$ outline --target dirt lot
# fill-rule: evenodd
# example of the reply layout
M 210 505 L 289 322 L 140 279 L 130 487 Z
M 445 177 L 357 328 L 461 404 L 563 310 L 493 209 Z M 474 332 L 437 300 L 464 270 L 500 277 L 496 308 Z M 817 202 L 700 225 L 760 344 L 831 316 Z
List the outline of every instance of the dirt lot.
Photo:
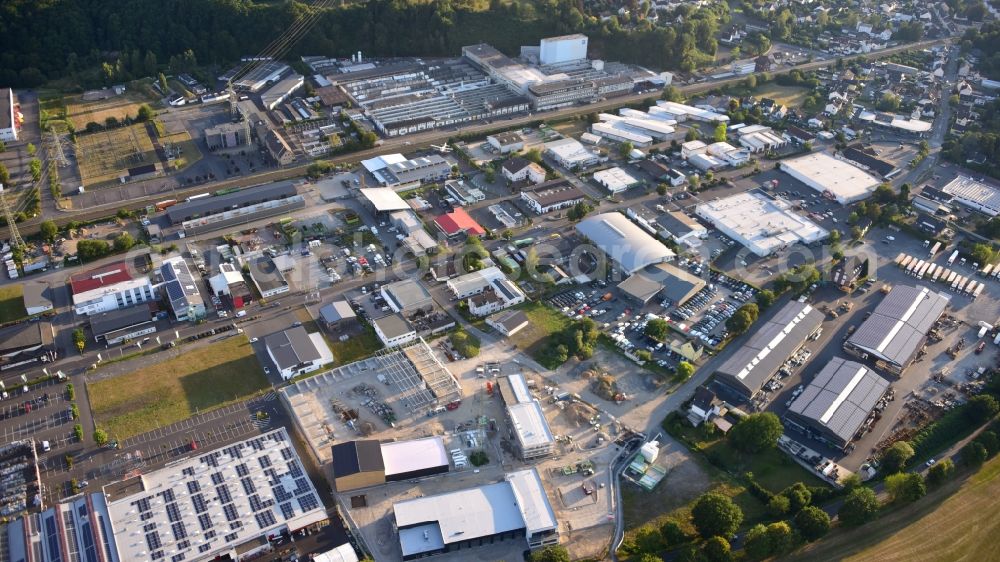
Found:
M 145 97 L 139 93 L 127 90 L 123 95 L 111 97 L 107 99 L 88 101 L 84 100 L 84 95 L 70 97 L 65 100 L 67 116 L 76 130 L 82 131 L 90 121 L 103 125 L 109 116 L 121 121 L 126 116 L 135 117 L 141 104 L 148 102 Z

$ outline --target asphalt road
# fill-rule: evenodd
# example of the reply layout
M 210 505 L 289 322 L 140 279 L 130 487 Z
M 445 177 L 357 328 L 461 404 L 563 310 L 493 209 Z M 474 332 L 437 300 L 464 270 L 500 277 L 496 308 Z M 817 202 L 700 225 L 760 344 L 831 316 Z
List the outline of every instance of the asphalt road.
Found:
M 655 92 L 613 98 L 607 101 L 583 106 L 576 106 L 539 114 L 531 114 L 494 122 L 477 124 L 459 128 L 434 130 L 418 134 L 385 139 L 381 146 L 348 154 L 327 160 L 334 164 L 354 162 L 377 155 L 401 150 L 410 151 L 427 148 L 432 144 L 439 144 L 459 134 L 474 136 L 501 129 L 510 129 L 531 124 L 540 120 L 549 121 L 579 115 L 610 110 L 658 96 Z M 88 221 L 108 216 L 123 207 L 137 211 L 163 197 L 159 195 L 132 200 L 125 206 L 118 203 L 79 211 L 63 211 L 54 216 L 45 214 L 20 224 L 19 229 L 23 235 L 36 232 L 40 223 L 44 220 L 51 219 L 61 226 L 71 221 Z M 235 179 L 203 184 L 174 192 L 174 198 L 230 187 L 244 187 L 302 177 L 311 161 L 296 166 Z M 856 58 L 878 59 L 890 56 L 898 52 L 929 47 L 947 42 L 947 39 L 936 39 L 892 47 L 878 52 L 841 58 L 847 62 Z M 678 88 L 685 95 L 698 94 L 745 80 L 746 75 L 718 80 L 685 85 Z M 784 74 L 793 70 L 810 71 L 834 65 L 839 58 L 830 58 L 771 71 L 771 75 Z M 47 190 L 42 189 L 43 209 L 47 198 L 51 198 Z M 7 227 L 0 227 L 0 237 L 9 237 Z

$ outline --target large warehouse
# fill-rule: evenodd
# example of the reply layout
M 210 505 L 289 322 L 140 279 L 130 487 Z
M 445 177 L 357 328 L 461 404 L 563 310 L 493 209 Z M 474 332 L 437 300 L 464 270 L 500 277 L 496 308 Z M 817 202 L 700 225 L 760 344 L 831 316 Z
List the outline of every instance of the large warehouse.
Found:
M 871 195 L 880 183 L 878 179 L 846 161 L 835 158 L 823 152 L 815 152 L 796 158 L 781 161 L 780 166 L 782 170 L 811 188 L 845 205 L 865 199 Z
M 876 405 L 889 389 L 889 382 L 869 368 L 855 362 L 835 357 L 821 370 L 794 401 L 785 415 L 786 422 L 807 434 L 838 448 L 844 449 L 866 425 Z
M 392 482 L 408 480 L 449 472 L 449 459 L 442 437 L 434 436 L 425 438 L 403 441 L 380 443 L 376 440 L 365 440 L 341 442 L 332 447 L 333 472 L 335 488 L 341 492 Z
M 771 198 L 761 193 L 745 192 L 721 199 L 697 205 L 696 210 L 697 215 L 712 223 L 717 229 L 744 246 L 755 254 L 762 257 L 789 247 L 797 243 L 807 244 L 821 240 L 828 236 L 829 232 L 793 211 L 790 204 L 783 200 Z
M 250 207 L 261 203 L 291 198 L 297 195 L 297 188 L 290 182 L 277 182 L 270 184 L 243 189 L 232 193 L 189 200 L 170 207 L 166 212 L 171 224 L 176 225 L 199 218 L 223 213 L 240 208 Z M 260 217 L 269 216 L 261 213 Z
M 928 332 L 945 311 L 950 299 L 946 294 L 919 286 L 896 286 L 879 304 L 870 316 L 844 344 L 844 350 L 866 360 L 873 356 L 877 361 L 877 365 L 899 375 L 913 361 L 924 344 Z
M 706 285 L 704 280 L 680 268 L 668 263 L 661 263 L 648 266 L 630 276 L 618 285 L 619 290 L 628 297 L 640 303 L 645 304 L 659 295 L 670 302 L 671 306 L 681 306 L 686 302 Z
M 626 274 L 631 274 L 650 265 L 668 261 L 676 257 L 673 252 L 622 214 L 617 212 L 610 212 L 587 217 L 576 225 L 576 230 L 604 252 L 612 262 Z
M 993 217 L 1000 215 L 1000 190 L 992 186 L 967 176 L 959 175 L 943 187 L 942 191 L 947 194 L 953 196 L 953 201 Z
M 529 468 L 507 474 L 502 482 L 401 501 L 393 505 L 394 520 L 398 533 L 403 560 L 411 560 L 446 552 L 452 552 L 510 540 L 525 539 L 530 550 L 558 543 L 558 523 L 537 470 Z
M 773 377 L 788 358 L 794 354 L 821 325 L 824 318 L 823 314 L 808 304 L 792 301 L 783 307 L 772 317 L 757 328 L 751 337 L 715 371 L 715 383 L 748 400 L 753 400 L 758 394 L 767 381 Z

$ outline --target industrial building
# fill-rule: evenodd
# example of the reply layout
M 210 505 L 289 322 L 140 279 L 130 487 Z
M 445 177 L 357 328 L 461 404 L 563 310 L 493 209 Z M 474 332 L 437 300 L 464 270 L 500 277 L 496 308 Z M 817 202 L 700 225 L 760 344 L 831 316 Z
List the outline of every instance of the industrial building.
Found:
M 671 239 L 675 242 L 693 248 L 701 246 L 701 239 L 707 236 L 708 231 L 700 222 L 679 211 L 669 211 L 658 215 L 655 219 L 655 227 L 659 230 L 659 234 L 665 238 Z
M 249 207 L 256 204 L 290 198 L 298 194 L 294 185 L 290 182 L 276 182 L 270 184 L 242 189 L 238 191 L 222 195 L 193 199 L 173 205 L 166 210 L 166 214 L 171 224 L 178 225 L 190 220 L 209 216 L 240 208 Z
M 324 365 L 332 363 L 334 358 L 322 335 L 318 332 L 310 334 L 301 326 L 297 326 L 269 335 L 264 338 L 265 347 L 268 355 L 277 368 L 283 380 L 288 380 L 296 376 L 315 371 Z
M 483 317 L 519 304 L 526 300 L 526 296 L 517 285 L 505 277 L 493 277 L 490 283 L 483 291 L 468 298 L 468 307 L 471 314 L 478 317 Z
M 0 122 L 0 141 L 9 142 L 16 142 L 19 138 L 20 132 L 24 119 L 20 109 L 20 105 L 12 88 L 0 88 Z
M 610 212 L 587 217 L 576 225 L 576 231 L 596 246 L 624 273 L 630 275 L 650 265 L 670 261 L 676 254 L 619 212 Z
M 361 162 L 381 186 L 390 187 L 398 191 L 418 186 L 423 183 L 443 180 L 449 177 L 453 166 L 440 155 L 433 154 L 411 159 L 401 159 L 395 158 L 402 155 L 393 155 L 391 160 L 387 161 L 382 157 Z
M 271 128 L 262 122 L 255 129 L 257 136 L 258 146 L 266 151 L 272 163 L 278 166 L 283 166 L 289 164 L 295 160 L 295 153 L 286 140 L 277 130 Z
M 88 317 L 89 327 L 96 343 L 103 341 L 108 345 L 114 345 L 121 342 L 141 337 L 156 332 L 157 328 L 153 320 L 152 313 L 147 305 L 142 304 L 133 307 L 94 314 Z
M 748 125 L 737 130 L 738 142 L 752 153 L 756 153 L 769 152 L 785 146 L 789 143 L 781 134 L 776 132 L 769 127 L 762 125 Z
M 241 76 L 237 76 L 247 65 L 240 65 L 231 69 L 219 77 L 219 81 L 225 83 L 232 83 L 233 89 L 255 93 L 259 92 L 270 84 L 276 83 L 292 69 L 286 64 L 277 61 L 270 60 L 266 61 L 259 61 L 252 66 Z
M 789 247 L 797 243 L 807 244 L 819 241 L 827 237 L 829 232 L 793 211 L 790 203 L 780 199 L 773 199 L 761 193 L 746 192 L 696 205 L 696 214 L 713 225 L 722 232 L 744 246 L 758 256 L 766 256 Z
M 293 73 L 277 82 L 261 94 L 261 101 L 263 106 L 270 111 L 286 101 L 297 90 L 303 86 L 304 82 L 304 77 L 296 73 Z
M 517 444 L 517 454 L 524 462 L 549 456 L 555 452 L 556 442 L 545 417 L 541 404 L 531 393 L 528 383 L 521 373 L 497 378 L 496 385 L 506 410 L 510 439 Z
M 522 136 L 516 132 L 508 131 L 487 136 L 487 142 L 492 150 L 502 155 L 517 152 L 524 148 L 524 140 Z
M 545 153 L 555 160 L 558 164 L 565 168 L 573 170 L 578 170 L 588 168 L 597 165 L 603 160 L 599 155 L 592 152 L 580 142 L 572 138 L 565 138 L 558 140 L 544 143 Z
M 945 293 L 933 291 L 929 287 L 897 285 L 876 307 L 872 313 L 845 342 L 843 350 L 863 359 L 874 359 L 878 367 L 899 375 L 911 364 L 923 347 L 928 333 L 944 312 L 950 300 Z
M 331 330 L 339 330 L 349 325 L 357 323 L 357 314 L 346 300 L 337 300 L 323 306 L 319 311 L 320 317 L 326 327 Z
M 417 339 L 417 332 L 410 323 L 400 313 L 394 313 L 373 320 L 372 325 L 377 336 L 385 347 L 389 348 L 402 346 L 414 341 Z
M 440 553 L 457 551 L 505 541 L 525 541 L 528 548 L 532 550 L 559 543 L 558 523 L 539 475 L 534 467 L 507 474 L 502 482 L 401 501 L 393 504 L 393 516 L 399 539 L 403 560 L 412 560 Z
M 779 369 L 807 340 L 822 324 L 825 315 L 808 304 L 792 301 L 786 304 L 769 319 L 754 326 L 754 330 L 749 339 L 726 360 L 715 372 L 715 383 L 725 389 L 748 401 L 754 400 L 768 381 L 777 373 Z
M 434 301 L 427 289 L 417 280 L 411 278 L 385 284 L 379 289 L 382 297 L 393 312 L 402 313 L 406 315 L 411 315 L 417 312 L 427 312 L 433 309 Z
M 154 300 L 153 285 L 146 276 L 135 274 L 125 261 L 117 262 L 83 273 L 73 275 L 69 283 L 73 300 L 74 312 L 79 315 L 88 315 L 128 307 L 138 303 L 148 302 Z
M 461 206 L 472 205 L 485 200 L 486 196 L 484 192 L 470 183 L 466 183 L 463 179 L 451 179 L 446 181 L 444 186 L 447 194 L 454 199 L 454 203 Z
M 483 292 L 486 288 L 491 286 L 495 280 L 506 279 L 500 268 L 495 266 L 491 266 L 486 268 L 468 273 L 448 280 L 446 285 L 456 299 L 464 299 Z
M 487 324 L 505 336 L 509 337 L 514 335 L 522 329 L 528 326 L 530 322 L 526 314 L 520 310 L 507 310 L 492 315 L 485 320 Z
M 711 123 L 715 122 L 728 123 L 730 118 L 726 115 L 709 109 L 695 107 L 671 101 L 658 100 L 656 104 L 655 108 L 650 108 L 650 114 L 658 114 L 666 118 L 681 122 L 691 119 L 691 120 Z
M 450 467 L 449 457 L 442 436 L 434 436 L 418 439 L 380 443 L 376 440 L 362 440 L 341 442 L 332 446 L 332 468 L 334 484 L 338 492 L 345 492 L 392 482 L 407 481 L 448 472 Z
M 885 160 L 878 158 L 878 155 L 873 148 L 865 148 L 859 145 L 845 147 L 838 153 L 838 157 L 849 161 L 864 170 L 872 172 L 882 178 L 888 178 L 892 177 L 897 169 L 895 165 Z
M 596 171 L 593 175 L 593 180 L 604 187 L 613 195 L 621 193 L 636 186 L 644 184 L 642 180 L 634 176 L 625 170 L 619 167 L 614 167 L 608 169 Z
M 622 291 L 624 295 L 639 303 L 644 304 L 657 297 L 661 297 L 672 306 L 681 306 L 686 302 L 706 285 L 704 280 L 680 268 L 668 263 L 657 263 L 646 267 L 630 276 L 618 285 L 618 289 Z
M 210 151 L 215 151 L 236 148 L 250 144 L 250 131 L 249 122 L 245 121 L 224 123 L 204 129 L 205 140 Z
M 780 166 L 782 170 L 811 188 L 827 197 L 845 205 L 868 198 L 880 183 L 878 179 L 846 161 L 835 158 L 823 152 L 815 152 L 806 155 L 781 161 Z
M 235 308 L 241 308 L 251 302 L 252 298 L 252 294 L 241 272 L 235 265 L 224 262 L 220 264 L 220 273 L 209 278 L 209 285 L 212 291 L 212 294 L 218 297 L 227 297 Z
M 582 34 L 567 35 L 540 39 L 540 47 L 539 60 L 542 65 L 551 65 L 587 59 L 588 37 Z
M 31 366 L 37 363 L 45 363 L 55 360 L 57 356 L 53 326 L 48 322 L 36 321 L 38 322 L 24 322 L 0 329 L 0 372 L 22 367 Z
M 784 416 L 784 421 L 789 425 L 832 446 L 842 449 L 846 448 L 872 420 L 875 405 L 883 398 L 890 386 L 888 381 L 864 365 L 838 357 L 833 357 L 794 400 Z
M 253 255 L 245 255 L 244 262 L 248 267 L 250 277 L 262 298 L 267 298 L 291 291 L 288 282 L 271 257 L 261 253 Z
M 991 185 L 964 175 L 959 175 L 943 187 L 941 191 L 953 197 L 952 201 L 992 217 L 1000 215 L 1000 190 Z M 927 192 L 926 187 L 922 193 Z
M 674 134 L 676 121 L 663 118 L 634 109 L 622 108 L 618 116 L 605 113 L 598 114 L 599 122 L 591 125 L 591 133 L 618 142 L 630 142 L 636 147 L 645 147 L 655 142 L 662 142 L 670 139 Z
M 32 316 L 46 312 L 53 309 L 53 294 L 49 283 L 42 281 L 27 281 L 22 284 L 23 293 L 22 297 L 25 309 L 28 316 Z
M 372 122 L 381 134 L 390 137 L 481 120 L 499 118 L 528 111 L 530 102 L 523 95 L 513 92 L 502 84 L 492 83 L 486 74 L 468 61 L 461 59 L 435 60 L 431 65 L 422 61 L 387 63 L 364 70 L 331 76 Z
M 388 213 L 398 211 L 407 210 L 411 207 L 395 191 L 390 188 L 363 188 L 359 190 L 364 202 L 376 213 Z
M 463 208 L 459 207 L 452 211 L 438 216 L 434 219 L 434 223 L 441 232 L 449 238 L 462 235 L 473 236 L 483 236 L 487 232 Z
M 5 559 L 14 562 L 49 562 L 66 560 L 65 553 L 74 553 L 77 557 L 70 559 L 87 562 L 122 562 L 115 534 L 110 519 L 104 493 L 78 494 L 67 500 L 21 516 L 8 522 L 2 532 L 4 536 L 3 552 Z
M 176 462 L 158 470 L 145 471 L 139 476 L 105 487 L 103 495 L 94 494 L 95 500 L 104 498 L 117 545 L 117 555 L 123 560 L 199 560 L 248 558 L 271 551 L 269 537 L 305 528 L 326 520 L 328 516 L 317 491 L 310 480 L 285 429 L 279 428 L 270 432 Z
M 520 200 L 535 213 L 540 215 L 571 207 L 585 200 L 586 196 L 579 188 L 564 178 L 560 178 L 531 187 L 523 188 L 520 192 Z
M 165 259 L 159 270 L 167 302 L 177 321 L 194 321 L 204 318 L 206 314 L 205 304 L 197 285 L 201 282 L 194 278 L 187 263 L 182 256 Z

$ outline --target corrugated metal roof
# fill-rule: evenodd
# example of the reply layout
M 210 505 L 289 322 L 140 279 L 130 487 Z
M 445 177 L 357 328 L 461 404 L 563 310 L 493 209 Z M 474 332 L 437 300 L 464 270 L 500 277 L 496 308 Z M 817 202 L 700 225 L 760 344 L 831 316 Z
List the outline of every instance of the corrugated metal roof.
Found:
M 873 354 L 884 360 L 899 366 L 905 366 L 916 354 L 923 342 L 923 338 L 944 311 L 950 299 L 946 294 L 934 291 L 926 287 L 912 286 L 896 286 L 875 309 L 872 314 L 849 339 L 848 344 Z
M 808 304 L 791 301 L 784 306 L 771 318 L 758 327 L 748 341 L 717 369 L 716 375 L 722 377 L 727 384 L 745 390 L 750 396 L 759 391 L 763 384 L 776 373 L 780 367 L 806 340 L 822 323 L 823 315 Z
M 890 383 L 870 369 L 858 363 L 837 357 L 830 361 L 815 377 L 792 404 L 787 413 L 793 419 L 824 433 L 845 445 L 851 440 L 888 388 Z

